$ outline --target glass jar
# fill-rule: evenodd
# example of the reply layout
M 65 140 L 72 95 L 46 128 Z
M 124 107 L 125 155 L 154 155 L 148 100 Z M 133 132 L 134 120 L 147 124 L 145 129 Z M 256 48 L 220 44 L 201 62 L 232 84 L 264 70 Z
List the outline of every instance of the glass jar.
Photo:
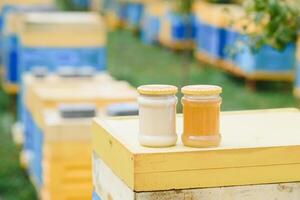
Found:
M 185 146 L 195 147 L 202 148 L 211 147 L 215 147 L 219 146 L 221 140 L 220 129 L 220 108 L 222 100 L 220 93 L 222 92 L 222 88 L 218 86 L 210 85 L 192 85 L 183 87 L 181 91 L 185 95 L 182 99 L 183 111 L 183 128 L 182 141 Z
M 139 95 L 138 99 L 139 109 L 139 141 L 141 145 L 149 147 L 167 147 L 175 145 L 177 141 L 176 126 L 176 107 L 178 100 L 175 94 L 176 94 L 178 90 L 177 87 L 169 85 L 145 85 L 138 88 Z

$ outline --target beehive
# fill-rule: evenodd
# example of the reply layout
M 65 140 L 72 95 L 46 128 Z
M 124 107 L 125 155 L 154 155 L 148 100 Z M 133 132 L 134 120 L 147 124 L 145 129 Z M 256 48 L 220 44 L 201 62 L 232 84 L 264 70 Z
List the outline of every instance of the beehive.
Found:
M 258 33 L 261 31 L 261 27 L 256 24 L 247 17 L 245 11 L 240 5 L 228 4 L 225 5 L 209 3 L 201 1 L 196 1 L 194 4 L 194 12 L 197 17 L 197 30 L 196 41 L 197 45 L 196 56 L 199 60 L 210 63 L 218 67 L 235 75 L 243 77 L 249 80 L 274 80 L 289 81 L 293 80 L 293 74 L 292 69 L 294 65 L 295 48 L 295 44 L 289 44 L 282 52 L 275 49 L 268 45 L 263 46 L 255 52 L 253 52 L 248 42 L 249 39 L 247 34 L 254 33 Z
M 105 109 L 105 106 L 115 103 L 135 101 L 136 95 L 136 91 L 125 82 L 115 81 L 105 75 L 99 75 L 92 78 L 83 79 L 73 78 L 67 80 L 59 77 L 49 77 L 44 80 L 33 78 L 30 74 L 24 78 L 24 91 L 21 96 L 21 98 L 25 104 L 21 102 L 19 115 L 24 127 L 25 140 L 24 147 L 30 146 L 30 140 L 25 139 L 30 137 L 32 124 L 35 123 L 41 128 L 41 113 L 40 111 L 46 108 L 54 108 L 61 103 L 91 103 L 95 104 L 100 108 Z
M 170 9 L 167 4 L 159 0 L 149 2 L 145 3 L 145 8 L 144 15 L 142 19 L 141 30 L 141 34 L 142 40 L 144 43 L 151 44 L 158 41 L 158 36 L 160 28 L 161 20 L 164 14 Z
M 196 29 L 197 31 L 196 39 L 197 47 L 197 53 L 202 53 L 207 55 L 215 59 L 222 59 L 226 57 L 226 45 L 233 42 L 227 40 L 229 35 L 231 35 L 234 33 L 229 32 L 230 27 L 234 24 L 235 20 L 242 18 L 243 15 L 242 8 L 239 6 L 231 4 L 215 4 L 202 1 L 195 1 L 193 8 L 193 13 L 195 14 L 197 23 Z M 235 41 L 237 35 L 233 35 Z
M 170 48 L 177 50 L 193 49 L 194 44 L 193 41 L 195 34 L 195 19 L 193 15 L 192 14 L 186 15 L 181 15 L 175 12 L 176 6 L 175 8 L 175 3 L 166 1 L 165 3 L 169 9 L 164 13 L 162 18 L 161 19 L 160 27 L 158 37 L 159 42 L 163 45 Z
M 84 102 L 89 103 L 94 103 L 99 108 L 105 108 L 105 106 L 115 103 L 126 102 L 130 102 L 135 101 L 137 95 L 135 90 L 129 86 L 126 82 L 121 82 L 113 81 L 106 83 L 99 83 L 87 82 L 83 84 L 66 84 L 64 83 L 58 87 L 57 85 L 53 87 L 51 86 L 38 87 L 36 86 L 31 89 L 27 89 L 26 93 L 24 94 L 25 104 L 28 110 L 32 115 L 35 121 L 39 124 L 40 120 L 40 110 L 47 108 L 52 108 L 56 106 L 61 103 L 80 103 Z M 76 88 L 76 91 L 73 89 Z
M 34 155 L 30 169 L 32 178 L 38 186 L 40 190 L 41 199 L 91 199 L 92 188 L 91 183 L 92 179 L 91 170 L 91 129 L 90 131 L 91 122 L 91 118 L 63 118 L 57 110 L 46 109 L 43 113 L 41 132 L 35 132 L 32 137 L 37 137 L 34 151 Z
M 3 47 L 2 58 L 3 58 L 2 63 L 4 67 L 3 71 L 4 71 L 3 85 L 5 90 L 9 93 L 14 94 L 17 92 L 17 82 L 18 60 L 18 34 L 22 21 L 22 14 L 32 11 L 41 11 L 52 10 L 54 5 L 52 1 L 48 0 L 27 0 L 21 1 L 16 0 L 8 1 L 9 0 L 0 2 L 1 12 L 1 24 L 0 28 L 2 33 L 2 42 Z
M 294 94 L 299 100 L 300 98 L 300 37 L 298 36 L 297 48 L 296 63 L 296 74 L 295 85 Z
M 150 2 L 154 2 L 150 0 L 127 0 L 127 8 L 126 22 L 127 28 L 129 28 L 131 30 L 135 30 L 139 29 L 141 24 L 145 9 L 145 5 L 149 3 Z
M 263 45 L 255 51 L 252 50 L 249 42 L 248 41 L 252 39 L 248 37 L 248 34 L 255 34 L 260 35 L 263 24 L 267 22 L 267 20 L 261 20 L 262 26 L 250 20 L 255 20 L 253 19 L 248 19 L 245 17 L 236 21 L 228 32 L 227 41 L 229 40 L 228 37 L 234 38 L 232 35 L 235 35 L 235 38 L 231 43 L 232 47 L 233 45 L 237 46 L 236 42 L 238 42 L 238 50 L 233 60 L 234 64 L 242 71 L 249 75 L 254 74 L 262 74 L 262 79 L 273 79 L 272 76 L 276 78 L 276 76 L 284 80 L 293 80 L 294 72 L 295 61 L 296 45 L 291 43 L 281 50 L 273 48 L 273 47 L 267 44 Z M 231 44 L 227 42 L 227 47 Z
M 275 196 L 281 199 L 298 199 L 300 195 L 299 183 L 300 179 L 300 159 L 299 155 L 300 151 L 299 125 L 300 113 L 298 109 L 271 110 L 227 112 L 221 114 L 221 124 L 222 142 L 220 147 L 208 149 L 186 148 L 179 140 L 176 146 L 168 148 L 148 148 L 140 146 L 137 139 L 138 131 L 138 117 L 112 119 L 104 121 L 100 119 L 95 119 L 92 128 L 92 135 L 94 156 L 93 165 L 93 177 L 94 187 L 100 198 L 117 200 L 126 199 L 130 200 L 137 199 L 143 200 L 166 199 L 205 199 L 209 198 L 218 199 L 271 199 Z M 177 116 L 177 123 L 178 136 L 182 131 L 182 116 Z M 292 189 L 281 190 L 281 188 L 287 187 Z M 290 182 L 299 182 L 294 184 Z
M 53 12 L 49 13 L 31 13 L 26 15 L 20 35 L 20 72 L 28 71 L 35 66 L 43 66 L 47 67 L 49 71 L 56 71 L 59 66 L 66 65 L 78 67 L 83 66 L 93 66 L 97 71 L 101 71 L 105 69 L 106 63 L 105 47 L 106 43 L 106 31 L 102 19 L 99 15 L 91 13 L 87 13 L 73 12 L 69 13 L 65 12 Z
M 25 73 L 23 76 L 23 84 L 21 88 L 20 97 L 18 103 L 18 121 L 17 123 L 20 128 L 18 132 L 12 131 L 17 134 L 22 134 L 23 142 L 22 163 L 24 163 L 25 167 L 28 162 L 31 153 L 30 149 L 32 146 L 31 133 L 35 123 L 32 118 L 32 114 L 28 110 L 28 109 L 25 105 L 25 95 L 32 92 L 35 87 L 39 88 L 42 87 L 50 88 L 54 88 L 61 87 L 59 88 L 69 89 L 73 87 L 79 87 L 83 84 L 88 83 L 100 84 L 104 82 L 107 84 L 114 79 L 108 75 L 104 73 L 100 73 L 90 78 L 63 78 L 55 74 L 49 75 L 43 78 L 37 78 L 30 73 Z M 39 108 L 36 109 L 39 111 Z
M 125 102 L 134 102 L 137 95 L 135 89 L 131 88 L 127 83 L 113 80 L 104 75 L 100 75 L 93 78 L 88 78 L 79 80 L 74 78 L 67 80 L 57 77 L 49 77 L 45 80 L 37 79 L 29 75 L 24 77 L 26 89 L 24 94 L 25 104 L 25 144 L 27 152 L 32 152 L 32 158 L 30 158 L 28 170 L 42 197 L 46 199 L 51 197 L 64 198 L 75 198 L 74 196 L 85 199 L 86 195 L 90 198 L 92 193 L 89 181 L 90 170 L 89 165 L 91 143 L 90 137 L 86 132 L 89 126 L 89 120 L 79 119 L 69 119 L 63 120 L 57 113 L 57 106 L 61 104 L 82 104 L 80 103 L 95 105 L 99 110 L 99 114 L 106 115 L 106 106 L 116 103 Z M 57 174 L 65 174 L 65 176 L 60 176 Z

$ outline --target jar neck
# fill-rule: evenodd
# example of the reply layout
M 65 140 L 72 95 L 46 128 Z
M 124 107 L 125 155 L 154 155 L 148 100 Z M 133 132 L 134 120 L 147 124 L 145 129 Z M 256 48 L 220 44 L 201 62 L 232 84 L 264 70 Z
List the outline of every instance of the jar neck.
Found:
M 140 94 L 140 97 L 150 99 L 157 100 L 172 99 L 176 97 L 175 95 L 144 95 Z
M 178 101 L 176 96 L 174 95 L 140 95 L 137 100 L 140 105 L 153 106 L 169 106 L 177 104 Z
M 220 95 L 184 95 L 184 98 L 188 100 L 216 100 L 221 99 Z

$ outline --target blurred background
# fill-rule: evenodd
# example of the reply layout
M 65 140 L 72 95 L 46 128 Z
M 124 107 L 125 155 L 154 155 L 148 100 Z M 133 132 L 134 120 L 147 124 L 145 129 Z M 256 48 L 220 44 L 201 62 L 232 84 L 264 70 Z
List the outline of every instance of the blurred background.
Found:
M 0 38 L 2 84 L 0 95 L 0 200 L 37 199 L 38 195 L 26 170 L 21 165 L 19 157 L 23 147 L 14 143 L 11 131 L 14 123 L 18 120 L 17 103 L 22 101 L 22 74 L 33 69 L 29 66 L 49 65 L 49 71 L 62 65 L 84 65 L 95 66 L 96 70 L 105 71 L 115 79 L 125 81 L 134 87 L 145 84 L 171 84 L 179 87 L 191 84 L 214 84 L 223 87 L 222 111 L 294 107 L 299 107 L 300 91 L 300 41 L 297 45 L 300 22 L 300 2 L 296 0 L 151 0 L 55 0 L 0 0 Z M 85 47 L 98 48 L 94 53 L 73 52 L 77 43 L 73 43 L 72 38 L 76 41 L 83 38 L 80 44 Z M 95 13 L 101 22 L 87 26 L 89 20 L 79 13 Z M 62 32 L 46 32 L 46 28 L 51 27 Z M 60 49 L 68 46 L 68 54 Z M 90 30 L 96 33 L 87 33 L 81 30 Z M 48 52 L 46 48 L 54 48 L 55 51 Z M 79 15 L 64 15 L 67 13 L 76 13 Z M 177 109 L 181 112 L 180 103 Z M 76 87 L 72 92 L 76 93 Z

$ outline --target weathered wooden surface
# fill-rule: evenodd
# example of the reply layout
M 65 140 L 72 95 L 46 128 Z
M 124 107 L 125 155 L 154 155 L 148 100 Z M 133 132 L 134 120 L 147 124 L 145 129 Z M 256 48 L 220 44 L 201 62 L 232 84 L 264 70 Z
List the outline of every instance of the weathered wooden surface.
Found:
M 133 190 L 138 191 L 150 191 L 161 190 L 227 186 L 271 183 L 300 181 L 300 156 L 300 139 L 299 135 L 300 125 L 300 112 L 296 109 L 284 109 L 282 110 L 269 110 L 234 112 L 226 112 L 221 114 L 221 126 L 222 142 L 219 148 L 203 149 L 191 148 L 183 146 L 180 139 L 175 147 L 165 148 L 148 148 L 140 146 L 137 139 L 138 133 L 138 118 L 120 118 L 103 121 L 97 118 L 93 125 L 93 149 L 114 172 L 121 179 Z M 179 139 L 182 131 L 182 117 L 178 115 L 177 128 Z

